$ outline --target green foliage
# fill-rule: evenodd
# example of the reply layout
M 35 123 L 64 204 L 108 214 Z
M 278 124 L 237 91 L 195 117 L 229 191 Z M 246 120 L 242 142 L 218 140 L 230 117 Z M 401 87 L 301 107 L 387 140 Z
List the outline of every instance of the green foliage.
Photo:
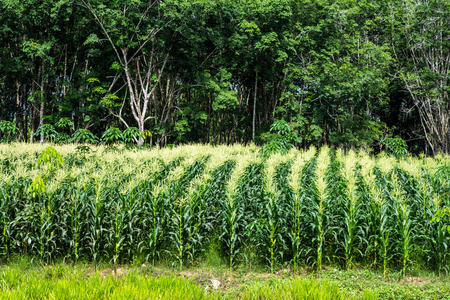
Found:
M 119 142 L 123 140 L 123 135 L 119 128 L 111 127 L 105 131 L 102 136 L 102 141 L 108 144 L 116 142 Z
M 18 130 L 18 129 L 14 123 L 9 121 L 3 120 L 0 123 L 0 132 L 2 133 L 1 140 L 3 142 L 10 142 L 14 140 L 14 136 L 17 134 Z
M 134 127 L 128 127 L 127 129 L 123 131 L 122 135 L 125 142 L 125 143 L 130 144 L 134 143 L 135 142 L 139 139 L 144 139 L 145 137 L 139 130 L 138 128 Z
M 217 111 L 223 109 L 232 109 L 238 106 L 238 100 L 236 96 L 236 92 L 230 89 L 232 74 L 225 69 L 226 68 L 221 68 L 218 72 L 214 79 L 209 72 L 204 72 L 205 79 L 205 87 L 215 94 L 215 99 L 212 105 L 213 110 Z
M 450 232 L 450 208 L 446 207 L 439 210 L 436 213 L 433 217 L 431 221 L 431 222 L 436 223 L 441 223 L 441 222 L 446 225 L 443 225 L 442 230 L 446 230 L 449 234 Z
M 301 139 L 297 136 L 297 132 L 293 130 L 290 124 L 283 120 L 277 120 L 271 125 L 270 132 L 276 132 L 276 136 L 271 139 L 259 152 L 262 157 L 267 157 L 275 153 L 281 153 L 285 154 L 289 152 L 289 150 L 293 147 L 295 143 L 301 142 Z
M 99 141 L 98 140 L 98 139 L 90 130 L 81 128 L 74 132 L 70 140 L 72 142 L 85 143 L 89 143 L 93 144 Z
M 0 27 L 0 103 L 1 137 L 3 141 L 33 139 L 36 130 L 48 140 L 60 143 L 75 141 L 94 143 L 101 141 L 78 131 L 75 139 L 68 138 L 75 130 L 87 128 L 97 137 L 101 137 L 111 124 L 150 130 L 154 136 L 146 141 L 159 144 L 200 143 L 229 144 L 268 141 L 263 156 L 288 149 L 290 144 L 305 148 L 326 145 L 347 149 L 356 148 L 373 149 L 386 132 L 394 130 L 399 137 L 410 140 L 408 152 L 436 155 L 450 150 L 449 126 L 444 113 L 450 109 L 448 78 L 450 42 L 445 37 L 450 31 L 450 6 L 446 1 L 438 0 L 422 2 L 400 1 L 388 5 L 383 1 L 350 1 L 330 2 L 318 1 L 246 0 L 230 3 L 226 1 L 118 1 L 80 0 L 75 3 L 69 0 L 25 1 L 18 5 L 16 0 L 2 0 L 0 6 L 3 16 Z M 296 142 L 283 140 L 275 128 L 267 133 L 269 126 L 278 119 L 286 120 L 297 137 Z M 45 115 L 51 118 L 58 134 L 48 126 L 37 128 L 45 119 Z M 133 133 L 132 139 L 140 145 L 145 140 Z M 6 125 L 7 120 L 18 127 L 12 131 Z M 405 152 L 398 148 L 392 152 Z
M 120 99 L 118 97 L 118 96 L 108 93 L 110 94 L 108 94 L 100 100 L 100 101 L 99 105 L 109 109 L 114 109 L 112 108 L 116 107 L 120 106 L 120 103 L 116 103 L 116 100 Z
M 46 139 L 52 142 L 52 141 L 56 141 L 55 140 L 59 135 L 55 129 L 55 128 L 53 125 L 49 124 L 44 124 L 36 131 L 35 136 L 41 135 L 41 133 L 44 137 L 44 139 Z
M 406 143 L 402 138 L 398 137 L 394 138 L 386 138 L 381 141 L 380 140 L 380 144 L 385 146 L 387 150 L 388 151 L 393 155 L 398 158 L 403 157 L 408 155 L 408 148 Z
M 116 150 L 104 155 L 103 146 L 61 146 L 61 155 L 51 146 L 40 155 L 27 144 L 0 146 L 0 257 L 4 259 L 26 254 L 45 262 L 61 259 L 72 261 L 108 262 L 114 265 L 145 260 L 151 265 L 164 261 L 180 268 L 195 264 L 212 248 L 216 248 L 221 259 L 226 262 L 231 271 L 241 265 L 266 268 L 275 273 L 282 268 L 305 266 L 313 267 L 319 275 L 327 263 L 350 270 L 359 266 L 377 270 L 387 278 L 398 271 L 399 276 L 415 276 L 415 270 L 428 269 L 440 275 L 449 271 L 450 254 L 447 249 L 450 245 L 448 199 L 450 171 L 447 157 L 421 159 L 410 157 L 400 160 L 384 155 L 372 157 L 362 152 L 335 150 L 326 147 L 304 151 L 291 150 L 288 154 L 276 153 L 267 158 L 260 158 L 257 146 L 244 147 L 180 146 L 155 150 Z M 46 171 L 37 176 L 36 158 L 39 167 L 46 166 Z M 289 128 L 277 127 L 279 132 L 289 133 Z
M 54 147 L 48 146 L 40 155 L 38 160 L 37 165 L 40 166 L 45 164 L 50 171 L 56 170 L 55 169 L 55 168 L 63 166 L 64 162 L 62 157 Z
M 81 146 L 77 146 L 75 149 L 76 152 L 82 154 L 87 154 L 91 152 L 92 152 L 92 150 L 89 146 L 85 145 L 79 145 Z
M 68 128 L 72 129 L 74 125 L 72 121 L 68 118 L 66 117 L 61 118 L 55 125 L 58 128 L 65 129 L 63 128 Z
M 213 291 L 206 292 L 200 287 L 183 278 L 172 275 L 155 277 L 146 275 L 134 270 L 130 270 L 120 278 L 114 275 L 103 276 L 99 272 L 95 272 L 89 276 L 82 275 L 89 271 L 83 268 L 77 270 L 60 264 L 50 268 L 36 268 L 24 269 L 12 267 L 6 267 L 0 275 L 0 279 L 8 288 L 0 290 L 0 297 L 7 299 L 18 299 L 22 298 L 33 299 L 46 299 L 50 298 L 63 299 L 130 299 L 167 299 L 171 298 L 184 299 L 217 299 L 220 297 Z M 38 274 L 44 274 L 43 278 Z
M 297 279 L 282 282 L 268 283 L 250 287 L 244 295 L 243 299 L 253 299 L 257 298 L 268 299 L 343 299 L 353 299 L 342 292 L 338 286 L 327 281 L 319 281 L 312 279 Z M 378 299 L 377 295 L 369 291 L 364 291 L 362 294 L 361 299 Z
M 87 82 L 92 84 L 95 83 L 100 83 L 100 80 L 97 78 L 89 78 L 88 77 Z
M 34 198 L 37 198 L 38 196 L 46 193 L 46 186 L 42 178 L 38 176 L 33 180 L 33 181 L 30 186 L 27 190 L 27 193 L 31 195 L 33 199 Z

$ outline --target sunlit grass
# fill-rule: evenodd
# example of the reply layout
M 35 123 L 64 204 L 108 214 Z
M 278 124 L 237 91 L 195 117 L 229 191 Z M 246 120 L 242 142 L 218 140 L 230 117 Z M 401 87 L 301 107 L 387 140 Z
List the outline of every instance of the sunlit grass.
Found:
M 0 272 L 0 299 L 7 299 L 216 299 L 220 296 L 211 292 L 207 293 L 200 287 L 183 278 L 172 276 L 163 276 L 156 278 L 131 270 L 124 273 L 112 273 L 105 275 L 98 271 L 78 267 L 73 268 L 63 264 L 59 264 L 52 266 L 35 268 L 30 270 L 22 270 L 16 267 L 1 267 Z

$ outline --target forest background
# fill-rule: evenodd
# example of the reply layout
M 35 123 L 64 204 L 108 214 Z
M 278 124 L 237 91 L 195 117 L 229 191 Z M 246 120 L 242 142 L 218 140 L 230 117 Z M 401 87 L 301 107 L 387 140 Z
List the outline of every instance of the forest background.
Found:
M 265 143 L 277 137 L 270 129 L 275 120 L 285 120 L 297 147 L 329 145 L 346 149 L 357 147 L 379 151 L 385 137 L 399 137 L 406 141 L 410 152 L 431 155 L 450 152 L 449 110 L 450 48 L 450 0 L 345 0 L 341 1 L 309 0 L 192 0 L 140 1 L 136 0 L 0 0 L 0 138 L 5 141 L 56 142 L 81 141 L 112 141 L 124 132 L 135 138 L 135 142 L 161 146 L 183 143 Z

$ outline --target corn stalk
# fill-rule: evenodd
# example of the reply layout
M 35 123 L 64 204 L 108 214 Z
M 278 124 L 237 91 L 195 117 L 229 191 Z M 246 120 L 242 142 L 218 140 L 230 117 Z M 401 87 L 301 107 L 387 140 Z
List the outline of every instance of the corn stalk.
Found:
M 325 238 L 328 228 L 327 217 L 328 209 L 326 176 L 326 171 L 330 162 L 329 156 L 330 152 L 329 148 L 323 147 L 320 151 L 317 160 L 317 165 L 314 176 L 315 186 L 313 203 L 313 207 L 311 212 L 312 216 L 312 227 L 314 235 L 313 241 L 315 248 L 315 259 L 314 264 L 318 272 L 322 269 Z

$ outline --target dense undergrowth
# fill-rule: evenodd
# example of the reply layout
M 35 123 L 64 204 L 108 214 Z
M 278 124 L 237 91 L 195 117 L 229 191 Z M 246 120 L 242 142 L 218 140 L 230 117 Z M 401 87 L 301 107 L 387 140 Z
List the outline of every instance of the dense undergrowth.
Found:
M 271 273 L 282 267 L 292 267 L 295 272 L 300 266 L 311 266 L 318 271 L 326 264 L 333 264 L 344 270 L 362 266 L 379 270 L 384 275 L 394 271 L 406 276 L 412 268 L 430 270 L 442 275 L 449 270 L 449 238 L 442 222 L 431 222 L 437 210 L 450 206 L 450 169 L 448 156 L 423 159 L 408 157 L 398 159 L 382 155 L 372 157 L 363 152 L 347 152 L 325 148 L 302 151 L 293 150 L 285 155 L 275 154 L 266 159 L 258 155 L 258 148 L 254 146 L 213 147 L 209 146 L 186 146 L 160 150 L 129 150 L 112 147 L 97 147 L 55 146 L 62 160 L 54 152 L 43 159 L 44 145 L 15 144 L 0 146 L 0 257 L 4 262 L 16 255 L 28 255 L 47 263 L 57 260 L 72 262 L 83 261 L 117 264 L 140 261 L 152 265 L 162 259 L 179 268 L 196 264 L 213 248 L 231 269 L 238 265 L 264 265 Z

